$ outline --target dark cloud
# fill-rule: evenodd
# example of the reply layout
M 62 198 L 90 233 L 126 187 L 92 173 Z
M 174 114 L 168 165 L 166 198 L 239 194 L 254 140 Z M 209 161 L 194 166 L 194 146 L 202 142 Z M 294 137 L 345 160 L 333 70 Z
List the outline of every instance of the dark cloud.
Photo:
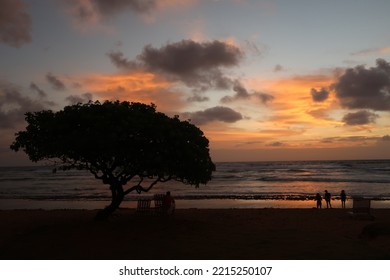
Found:
M 274 99 L 272 95 L 254 91 L 256 92 L 249 93 L 245 87 L 238 81 L 235 81 L 233 88 L 233 90 L 237 93 L 233 96 L 226 96 L 221 99 L 221 102 L 226 103 L 227 103 L 239 100 L 246 100 L 251 98 L 254 97 L 258 99 L 264 104 L 266 104 Z
M 65 100 L 68 102 L 72 105 L 80 103 L 87 103 L 93 99 L 91 98 L 93 98 L 91 93 L 85 93 L 81 95 L 72 95 L 68 96 Z
M 328 99 L 329 95 L 329 91 L 325 88 L 320 88 L 322 89 L 318 90 L 314 88 L 312 88 L 311 91 L 312 100 L 316 102 L 322 102 Z
M 190 102 L 204 102 L 209 101 L 209 98 L 205 96 L 203 96 L 199 94 L 195 93 L 195 94 L 187 99 Z
M 343 75 L 341 75 L 333 86 L 340 103 L 344 108 L 353 109 L 368 109 L 380 111 L 390 111 L 390 64 L 386 61 L 382 59 L 377 59 L 376 63 L 376 67 L 367 68 L 364 66 L 358 66 L 354 68 L 350 68 L 345 71 Z
M 15 128 L 24 121 L 24 113 L 34 111 L 39 111 L 44 109 L 48 103 L 43 102 L 29 98 L 30 97 L 23 96 L 19 88 L 7 82 L 0 81 L 0 128 Z
M 235 97 L 229 96 L 223 96 L 225 97 L 221 98 L 220 102 L 225 103 L 229 103 L 234 101 L 238 99 L 233 98 Z
M 46 97 L 47 95 L 43 90 L 38 87 L 35 83 L 31 82 L 30 85 L 30 89 L 34 91 L 42 98 Z
M 65 84 L 61 81 L 55 76 L 50 73 L 49 72 L 46 76 L 47 81 L 50 83 L 53 88 L 53 89 L 61 91 L 66 89 L 66 88 Z
M 99 20 L 103 18 L 108 18 L 116 15 L 122 13 L 130 11 L 141 14 L 145 14 L 149 13 L 157 7 L 157 0 L 92 0 L 78 1 L 80 0 L 63 0 L 71 9 L 71 11 L 76 20 L 82 23 L 87 22 Z
M 244 48 L 248 51 L 256 56 L 260 56 L 264 53 L 266 48 L 264 46 L 260 47 L 254 42 L 252 41 L 245 40 L 245 44 Z
M 275 72 L 280 72 L 285 70 L 283 66 L 279 64 L 275 65 L 275 66 L 273 70 Z
M 363 125 L 371 123 L 375 123 L 375 119 L 379 116 L 371 112 L 364 110 L 362 110 L 354 113 L 350 113 L 346 114 L 343 118 L 343 122 L 347 125 L 352 125 L 350 126 L 357 125 Z
M 197 125 L 201 125 L 214 121 L 220 121 L 229 123 L 233 123 L 243 119 L 243 116 L 239 113 L 228 107 L 217 106 L 204 110 L 205 111 L 200 111 L 188 113 L 183 114 L 184 117 L 190 119 L 192 123 L 196 124 Z
M 276 141 L 278 142 L 273 142 L 266 146 L 275 147 L 280 147 L 285 145 L 281 142 L 280 142 Z
M 220 41 L 205 42 L 201 43 L 190 40 L 183 40 L 177 43 L 169 44 L 159 49 L 151 47 L 150 45 L 145 47 L 143 52 L 140 56 L 140 60 L 144 62 L 147 66 L 153 70 L 157 70 L 181 76 L 182 75 L 188 75 L 190 76 L 198 74 L 198 71 L 207 71 L 211 68 L 237 66 L 242 57 L 242 52 L 236 47 Z
M 246 141 L 248 142 L 244 142 L 236 144 L 235 147 L 239 148 L 240 147 L 254 145 L 261 144 L 264 142 L 262 141 Z
M 109 0 L 111 1 L 103 0 L 91 0 L 90 2 L 99 10 L 100 14 L 108 16 L 109 15 L 113 15 L 124 11 L 129 10 L 133 11 L 137 13 L 147 13 L 151 11 L 156 8 L 157 0 Z
M 317 109 L 315 110 L 311 110 L 307 111 L 308 114 L 316 118 L 325 119 L 331 120 L 330 119 L 328 113 L 330 112 L 326 109 Z
M 364 142 L 362 143 L 369 141 L 377 141 L 378 139 L 378 137 L 374 137 L 358 136 L 349 136 L 347 137 L 328 137 L 321 140 L 322 143 L 326 143 L 345 142 L 350 142 L 354 143 L 359 142 Z
M 235 91 L 236 92 L 235 99 L 249 99 L 251 95 L 252 94 L 249 94 L 245 87 L 240 83 L 238 82 L 237 81 L 233 87 L 233 91 Z
M 254 95 L 258 97 L 263 104 L 266 104 L 271 101 L 274 100 L 274 96 L 271 95 L 266 93 L 255 92 Z
M 31 41 L 31 36 L 30 36 L 32 24 L 31 18 L 29 14 L 25 12 L 26 5 L 22 1 L 18 0 L 0 0 L 0 41 L 11 46 L 15 47 L 19 47 L 23 44 Z
M 236 100 L 242 100 L 249 99 L 251 96 L 251 94 L 249 94 L 245 87 L 242 86 L 239 82 L 235 82 L 234 86 L 233 87 L 233 91 L 237 93 L 233 96 L 226 96 L 221 99 L 221 102 L 226 103 L 232 102 Z
M 72 85 L 73 88 L 77 89 L 81 89 L 82 88 L 82 84 L 77 82 L 73 82 Z
M 113 64 L 118 68 L 123 70 L 130 71 L 135 70 L 141 68 L 141 67 L 138 63 L 129 60 L 124 57 L 123 53 L 118 51 L 119 52 L 111 52 L 107 54 Z
M 130 72 L 135 71 L 145 71 L 164 76 L 168 81 L 181 83 L 193 90 L 193 96 L 187 100 L 195 103 L 210 100 L 200 94 L 210 89 L 225 90 L 233 90 L 236 94 L 233 96 L 225 96 L 221 101 L 226 103 L 232 101 L 249 99 L 253 97 L 266 104 L 275 98 L 271 95 L 255 91 L 249 92 L 245 88 L 240 81 L 229 76 L 226 72 L 228 68 L 238 66 L 244 57 L 244 53 L 236 46 L 219 41 L 196 42 L 191 40 L 183 40 L 178 42 L 168 44 L 159 48 L 155 48 L 149 45 L 145 47 L 141 53 L 134 60 L 130 60 L 124 57 L 123 53 L 119 51 L 113 51 L 107 54 L 113 64 L 121 70 Z
M 202 43 L 189 40 L 183 40 L 179 42 L 168 44 L 160 48 L 155 48 L 149 45 L 145 47 L 140 55 L 133 62 L 124 58 L 122 52 L 112 52 L 108 54 L 114 65 L 121 69 L 130 71 L 138 69 L 161 74 L 172 81 L 179 81 L 192 88 L 198 91 L 204 91 L 211 88 L 218 89 L 230 89 L 234 82 L 223 71 L 227 68 L 237 66 L 243 58 L 243 53 L 238 47 L 219 41 L 204 42 Z

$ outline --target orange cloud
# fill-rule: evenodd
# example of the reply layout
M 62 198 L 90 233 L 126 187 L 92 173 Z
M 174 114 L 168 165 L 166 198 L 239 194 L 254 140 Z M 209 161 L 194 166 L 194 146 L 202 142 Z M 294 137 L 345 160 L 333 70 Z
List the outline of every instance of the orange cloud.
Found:
M 93 74 L 79 78 L 71 79 L 73 83 L 77 83 L 82 90 L 90 93 L 102 100 L 111 100 L 115 99 L 146 103 L 147 104 L 153 103 L 157 105 L 159 111 L 176 111 L 183 106 L 180 93 L 173 90 L 173 84 L 155 74 L 144 72 L 136 72 L 129 74 L 113 74 L 109 75 Z
M 263 81 L 259 79 L 245 80 L 245 86 L 254 90 L 272 95 L 275 98 L 265 106 L 253 103 L 247 105 L 240 103 L 241 109 L 240 113 L 250 112 L 250 119 L 243 120 L 240 124 L 240 130 L 236 129 L 232 132 L 221 131 L 221 127 L 214 131 L 209 126 L 207 130 L 213 143 L 213 147 L 220 149 L 254 149 L 301 148 L 323 146 L 329 147 L 339 145 L 339 143 L 325 144 L 320 142 L 324 136 L 336 133 L 341 133 L 345 130 L 339 117 L 337 111 L 338 107 L 334 96 L 330 95 L 324 102 L 314 102 L 311 95 L 311 89 L 316 88 L 329 87 L 333 82 L 333 75 L 328 75 L 313 75 L 286 77 L 281 79 Z
M 282 79 L 263 81 L 256 79 L 243 81 L 246 88 L 272 95 L 274 99 L 265 105 L 257 102 L 235 102 L 230 105 L 237 107 L 233 108 L 243 114 L 244 118 L 239 123 L 232 125 L 210 124 L 201 128 L 210 140 L 212 149 L 277 149 L 282 147 L 286 149 L 326 146 L 327 147 L 339 145 L 339 143 L 325 144 L 321 142 L 324 136 L 333 134 L 336 128 L 337 132 L 343 132 L 342 122 L 333 116 L 336 105 L 335 97 L 331 95 L 324 102 L 316 102 L 312 100 L 311 89 L 316 88 L 329 87 L 333 82 L 333 75 L 308 75 L 302 76 L 286 77 Z
M 275 97 L 269 106 L 273 109 L 273 114 L 269 120 L 274 121 L 281 125 L 313 125 L 334 125 L 339 123 L 325 117 L 325 111 L 333 108 L 335 101 L 334 97 L 330 96 L 325 102 L 314 102 L 310 94 L 311 88 L 317 88 L 328 87 L 333 81 L 333 77 L 329 75 L 307 75 L 305 76 L 299 76 L 289 77 L 277 80 L 263 81 L 259 82 L 255 81 L 250 81 L 252 87 L 257 87 L 261 86 L 261 90 L 271 94 Z M 322 115 L 318 114 L 313 114 L 313 112 L 322 112 Z
M 351 53 L 351 55 L 355 56 L 368 55 L 385 54 L 389 54 L 390 52 L 390 46 L 386 46 L 388 47 L 376 48 L 370 48 L 357 51 L 358 52 Z
M 232 131 L 214 130 L 208 129 L 203 131 L 210 141 L 210 145 L 212 148 L 225 149 L 233 149 L 240 145 L 244 143 L 252 143 L 263 144 L 264 140 L 261 134 L 257 132 L 243 131 Z
M 388 47 L 381 48 L 380 47 L 379 52 L 383 54 L 387 54 L 390 53 L 390 46 Z
M 211 147 L 221 149 L 249 149 L 260 149 L 264 148 L 275 147 L 275 143 L 281 144 L 285 147 L 293 147 L 298 145 L 295 143 L 295 138 L 301 138 L 304 130 L 300 128 L 260 129 L 248 129 L 227 127 L 219 124 L 218 127 L 215 125 L 209 125 L 202 128 L 203 131 L 210 141 Z
M 100 75 L 92 75 L 83 79 L 83 85 L 89 87 L 87 88 L 95 92 L 109 92 L 116 88 L 121 87 L 130 91 L 153 90 L 157 88 L 167 87 L 171 84 L 154 74 L 145 72 L 136 72 L 138 73 L 126 74 Z
M 331 72 L 315 75 L 306 75 L 287 77 L 271 80 L 252 79 L 243 81 L 246 88 L 272 95 L 274 99 L 265 106 L 260 104 L 239 102 L 230 104 L 239 112 L 248 117 L 241 120 L 239 124 L 222 127 L 216 124 L 210 124 L 202 128 L 206 135 L 210 140 L 210 147 L 220 161 L 230 157 L 238 159 L 245 154 L 245 159 L 260 160 L 262 155 L 276 159 L 278 154 L 282 159 L 293 157 L 297 159 L 309 158 L 350 158 L 350 154 L 342 153 L 343 150 L 359 151 L 359 148 L 364 148 L 368 151 L 378 151 L 377 146 L 380 136 L 386 134 L 385 115 L 381 115 L 375 124 L 349 127 L 344 125 L 343 118 L 346 112 L 340 105 L 331 87 L 337 76 L 337 72 Z M 331 93 L 322 99 L 312 98 L 313 88 L 318 92 L 323 88 Z M 360 157 L 359 153 L 355 154 L 351 156 Z M 373 153 L 373 158 L 378 155 Z

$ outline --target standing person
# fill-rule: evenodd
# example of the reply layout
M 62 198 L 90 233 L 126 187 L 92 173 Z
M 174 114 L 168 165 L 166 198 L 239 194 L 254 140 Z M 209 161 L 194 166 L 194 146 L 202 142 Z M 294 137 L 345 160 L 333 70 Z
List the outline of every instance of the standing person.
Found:
M 317 193 L 315 199 L 317 203 L 317 209 L 320 208 L 321 210 L 322 206 L 322 198 L 320 194 L 321 193 Z
M 174 213 L 175 207 L 175 201 L 173 197 L 171 195 L 170 191 L 168 191 L 163 201 L 163 208 L 165 212 L 165 214 L 170 215 L 172 215 Z
M 326 189 L 325 191 L 325 195 L 324 195 L 326 203 L 327 208 L 332 208 L 331 203 L 331 195 Z
M 344 190 L 342 190 L 340 194 L 341 204 L 342 204 L 342 208 L 345 208 L 346 200 L 346 194 Z

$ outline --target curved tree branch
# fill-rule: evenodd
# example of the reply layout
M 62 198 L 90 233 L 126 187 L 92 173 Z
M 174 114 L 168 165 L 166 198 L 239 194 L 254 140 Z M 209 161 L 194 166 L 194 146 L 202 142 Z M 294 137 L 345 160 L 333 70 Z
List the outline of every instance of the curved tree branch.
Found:
M 169 180 L 170 180 L 170 175 L 168 178 L 164 179 L 160 177 L 159 177 L 152 182 L 147 188 L 145 188 L 140 184 L 142 183 L 144 178 L 142 176 L 140 182 L 136 185 L 130 188 L 124 192 L 125 195 L 133 191 L 137 191 L 138 195 L 139 194 L 143 192 L 149 192 L 153 187 L 155 185 L 159 182 L 165 182 Z

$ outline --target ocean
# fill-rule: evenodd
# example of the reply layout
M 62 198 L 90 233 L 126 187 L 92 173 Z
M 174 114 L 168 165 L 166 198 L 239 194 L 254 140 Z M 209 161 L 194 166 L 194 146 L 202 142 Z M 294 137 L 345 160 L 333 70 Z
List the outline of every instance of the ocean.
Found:
M 229 162 L 216 164 L 217 170 L 213 174 L 213 179 L 206 185 L 202 185 L 197 188 L 174 181 L 158 184 L 148 193 L 141 194 L 133 193 L 128 195 L 122 207 L 135 207 L 137 200 L 141 197 L 151 197 L 157 193 L 164 193 L 169 190 L 175 196 L 177 208 L 254 208 L 265 207 L 303 208 L 315 206 L 314 195 L 318 192 L 323 196 L 325 189 L 332 194 L 334 207 L 340 207 L 339 194 L 344 189 L 348 196 L 347 207 L 351 205 L 352 197 L 363 197 L 372 199 L 372 206 L 379 208 L 390 208 L 390 160 L 350 160 L 346 161 L 291 161 L 269 162 Z M 108 186 L 97 180 L 87 171 L 73 170 L 52 172 L 52 166 L 31 166 L 27 167 L 0 167 L 0 209 L 100 209 L 110 202 L 110 194 Z

